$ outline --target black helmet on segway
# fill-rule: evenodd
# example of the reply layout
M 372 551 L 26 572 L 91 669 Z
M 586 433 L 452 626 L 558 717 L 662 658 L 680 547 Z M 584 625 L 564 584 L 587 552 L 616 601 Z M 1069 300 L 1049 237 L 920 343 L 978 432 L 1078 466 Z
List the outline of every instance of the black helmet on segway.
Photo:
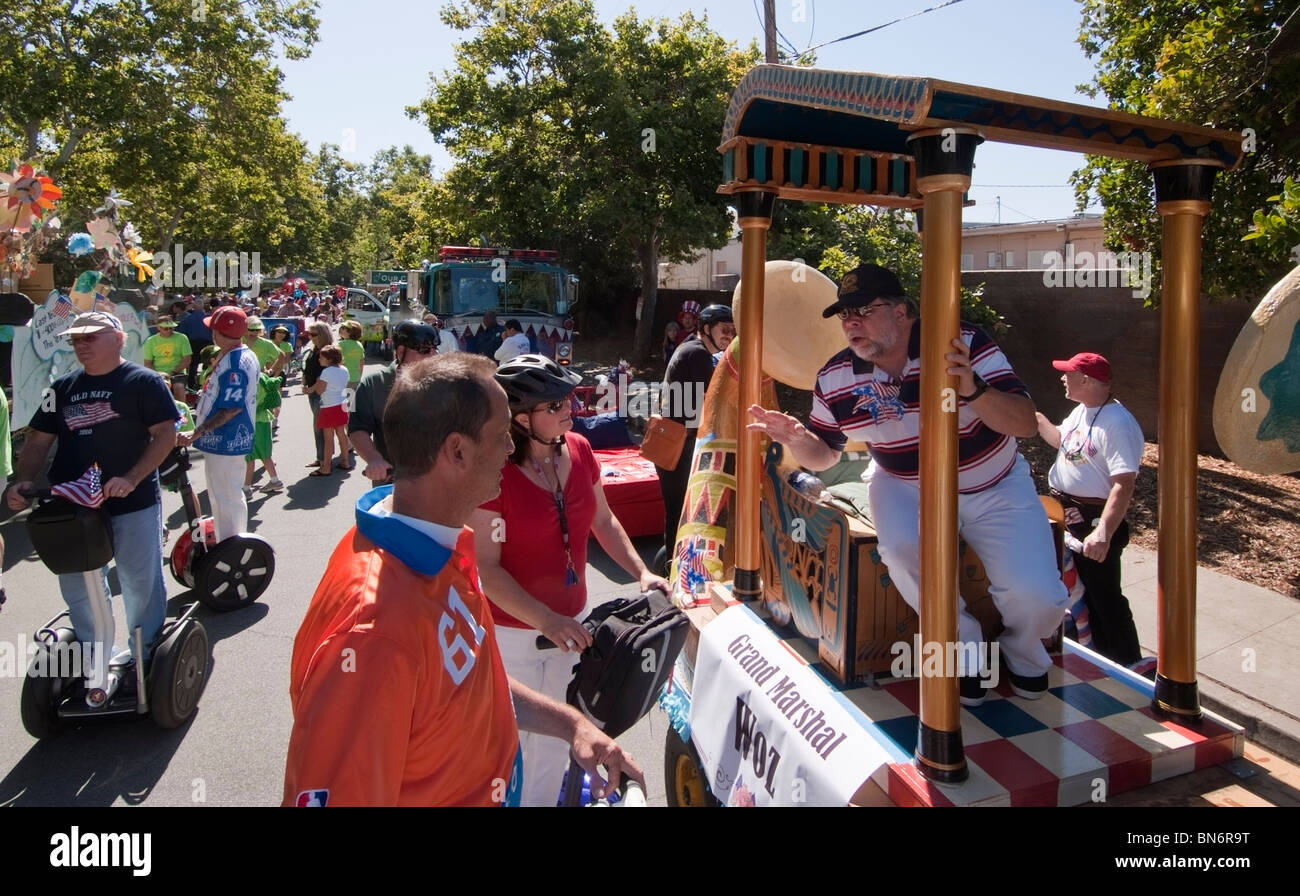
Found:
M 731 307 L 721 304 L 711 304 L 703 309 L 700 313 L 698 320 L 701 327 L 724 322 L 734 322 L 733 313 Z
M 418 351 L 423 350 L 430 351 L 436 349 L 439 338 L 435 329 L 431 326 L 420 321 L 410 320 L 404 320 L 395 325 L 392 335 L 392 339 L 394 347 L 404 346 Z
M 552 359 L 536 354 L 525 354 L 516 357 L 502 365 L 496 372 L 496 380 L 507 393 L 511 413 L 525 411 L 544 403 L 562 400 L 570 395 L 582 379 L 578 373 L 563 369 Z

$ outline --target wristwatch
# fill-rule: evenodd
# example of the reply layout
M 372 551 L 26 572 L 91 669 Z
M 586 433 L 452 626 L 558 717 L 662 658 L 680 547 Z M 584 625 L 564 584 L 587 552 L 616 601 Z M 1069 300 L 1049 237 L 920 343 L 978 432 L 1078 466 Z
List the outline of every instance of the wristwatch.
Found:
M 978 373 L 974 374 L 975 391 L 969 395 L 957 395 L 961 400 L 969 403 L 980 397 L 990 386 Z

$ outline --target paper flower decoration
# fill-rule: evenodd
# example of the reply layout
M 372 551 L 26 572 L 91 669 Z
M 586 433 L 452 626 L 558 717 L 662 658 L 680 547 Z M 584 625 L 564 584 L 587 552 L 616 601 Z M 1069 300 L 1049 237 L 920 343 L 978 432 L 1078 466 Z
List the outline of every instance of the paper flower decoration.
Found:
M 132 224 L 128 222 L 121 229 L 121 237 L 122 241 L 128 248 L 137 247 L 141 244 L 138 233 Z
M 94 211 L 98 215 L 105 215 L 110 218 L 115 218 L 118 210 L 131 205 L 131 202 L 120 197 L 115 188 L 111 189 L 102 206 Z
M 155 272 L 150 263 L 153 259 L 153 255 L 133 246 L 127 249 L 128 262 L 137 269 L 137 278 L 139 282 L 145 282 L 148 278 L 152 278 Z
M 86 255 L 94 251 L 94 241 L 88 233 L 83 232 L 74 234 L 68 238 L 67 247 L 70 255 L 74 257 L 78 257 Z
M 107 250 L 111 254 L 124 251 L 116 226 L 110 218 L 98 216 L 87 223 L 87 229 L 92 237 L 95 248 Z
M 5 214 L 14 213 L 8 229 L 19 232 L 25 232 L 31 229 L 33 222 L 55 207 L 63 192 L 48 176 L 36 173 L 32 166 L 26 164 L 7 174 L 0 174 L 0 180 L 5 186 Z

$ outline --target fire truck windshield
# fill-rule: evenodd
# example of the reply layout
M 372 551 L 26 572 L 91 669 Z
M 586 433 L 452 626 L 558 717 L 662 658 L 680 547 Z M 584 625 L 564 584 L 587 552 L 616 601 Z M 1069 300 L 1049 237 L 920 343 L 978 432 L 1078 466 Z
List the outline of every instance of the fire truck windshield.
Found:
M 562 289 L 562 276 L 558 269 L 508 264 L 503 271 L 488 266 L 451 264 L 442 266 L 433 275 L 434 311 L 440 315 L 448 314 L 455 315 L 493 310 L 500 312 L 530 311 L 548 315 L 564 315 L 568 304 Z

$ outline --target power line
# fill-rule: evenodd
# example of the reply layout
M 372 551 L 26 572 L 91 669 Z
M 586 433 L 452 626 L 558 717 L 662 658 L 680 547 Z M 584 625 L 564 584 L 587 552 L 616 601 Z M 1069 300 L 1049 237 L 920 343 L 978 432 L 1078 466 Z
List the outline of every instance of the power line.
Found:
M 947 2 L 904 16 L 886 23 L 810 47 L 803 52 L 808 53 L 828 45 L 848 40 L 877 31 L 896 23 L 931 12 L 956 4 L 963 0 L 947 0 Z

